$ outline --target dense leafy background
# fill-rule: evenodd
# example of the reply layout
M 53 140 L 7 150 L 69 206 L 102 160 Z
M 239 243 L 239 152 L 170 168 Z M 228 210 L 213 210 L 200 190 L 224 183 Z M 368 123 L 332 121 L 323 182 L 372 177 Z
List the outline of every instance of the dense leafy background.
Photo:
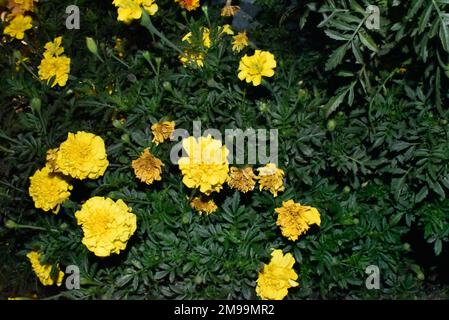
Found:
M 227 39 L 210 50 L 203 70 L 187 70 L 180 65 L 175 52 L 137 23 L 127 26 L 116 21 L 116 11 L 109 1 L 39 1 L 34 18 L 36 28 L 27 34 L 27 44 L 3 41 L 0 45 L 0 221 L 0 295 L 4 297 L 37 293 L 39 297 L 96 298 L 255 298 L 255 281 L 262 262 L 268 262 L 272 247 L 294 253 L 301 286 L 290 291 L 288 298 L 448 298 L 448 286 L 449 185 L 449 128 L 448 121 L 449 33 L 447 25 L 449 1 L 425 0 L 376 1 L 381 10 L 381 29 L 371 31 L 364 26 L 366 2 L 343 0 L 313 1 L 241 1 L 242 12 L 233 19 L 234 26 L 247 29 L 254 46 L 275 53 L 279 65 L 275 77 L 269 80 L 271 87 L 250 87 L 236 78 L 239 56 L 232 53 Z M 161 119 L 175 120 L 178 127 L 191 131 L 193 120 L 201 120 L 203 128 L 277 128 L 279 132 L 279 166 L 285 170 L 287 191 L 276 198 L 264 192 L 241 195 L 228 189 L 218 195 L 219 212 L 207 217 L 193 213 L 187 202 L 189 191 L 180 182 L 180 171 L 168 162 L 171 143 L 152 147 L 149 125 Z M 36 210 L 28 194 L 28 177 L 45 163 L 45 150 L 58 146 L 71 131 L 87 130 L 105 138 L 111 165 L 102 179 L 76 183 L 73 194 L 57 216 Z M 80 243 L 82 233 L 73 216 L 80 204 L 94 194 L 124 200 L 138 217 L 138 229 L 123 254 L 99 260 Z M 319 207 L 323 224 L 294 243 L 281 237 L 273 210 L 289 198 Z M 24 254 L 35 247 L 44 251 L 47 262 L 80 266 L 82 279 L 81 289 L 72 291 L 56 288 L 43 288 L 37 281 Z M 73 61 L 68 86 L 53 90 L 34 78 L 44 43 L 62 34 L 66 51 Z M 152 18 L 153 24 L 177 45 L 184 34 L 208 23 L 201 9 L 183 16 L 172 0 L 159 0 L 160 12 Z M 147 146 L 166 163 L 162 181 L 150 187 L 137 182 L 129 163 Z M 75 3 L 81 7 L 81 30 L 65 30 L 65 6 Z M 381 290 L 366 290 L 364 269 L 373 263 L 381 269 Z M 233 22 L 219 17 L 221 2 L 209 2 L 209 21 L 221 24 Z M 84 37 L 96 38 L 103 62 L 87 51 Z M 8 229 L 2 225 L 8 220 L 42 229 Z M 114 49 L 116 36 L 124 39 L 124 58 Z M 43 103 L 40 111 L 29 107 L 32 99 L 38 97 Z M 15 63 L 20 55 L 30 58 L 18 72 Z M 127 119 L 122 127 L 114 119 Z

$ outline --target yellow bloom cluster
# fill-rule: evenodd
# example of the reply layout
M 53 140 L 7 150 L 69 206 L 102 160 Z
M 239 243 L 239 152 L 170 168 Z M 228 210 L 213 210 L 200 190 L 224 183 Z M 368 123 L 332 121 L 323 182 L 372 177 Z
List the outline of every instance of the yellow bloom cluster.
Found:
M 46 211 L 52 210 L 56 214 L 59 210 L 60 205 L 68 199 L 70 195 L 70 190 L 72 190 L 72 185 L 70 185 L 66 178 L 58 174 L 54 173 L 50 166 L 48 165 L 40 170 L 37 170 L 30 178 L 30 182 L 29 193 L 33 200 L 36 208 Z
M 55 278 L 51 277 L 52 265 L 50 264 L 41 264 L 40 259 L 42 254 L 36 251 L 32 251 L 27 254 L 28 259 L 31 263 L 33 269 L 38 278 L 43 285 L 48 286 L 52 285 L 56 283 L 58 287 L 61 285 L 64 276 L 64 272 L 59 269 L 59 265 L 56 266 L 57 270 L 57 275 Z
M 54 163 L 56 171 L 77 179 L 96 179 L 103 175 L 109 164 L 107 157 L 105 145 L 102 138 L 91 133 L 80 131 L 75 134 L 69 132 L 67 140 L 62 143 L 58 149 Z
M 267 51 L 255 50 L 254 55 L 250 56 L 246 55 L 242 57 L 240 62 L 239 69 L 238 77 L 240 80 L 244 80 L 248 83 L 252 82 L 254 86 L 260 85 L 263 77 L 272 77 L 274 74 L 274 68 L 276 68 L 276 61 L 274 55 Z
M 229 176 L 227 182 L 230 187 L 239 191 L 245 193 L 254 189 L 256 183 L 255 180 L 258 177 L 254 173 L 251 167 L 247 167 L 242 169 L 239 169 L 235 167 L 231 167 Z
M 60 46 L 62 42 L 62 37 L 58 37 L 52 42 L 48 42 L 45 46 L 46 50 L 43 55 L 44 57 L 41 62 L 38 68 L 39 70 L 39 78 L 44 81 L 46 81 L 53 87 L 57 85 L 61 86 L 61 87 L 66 85 L 69 76 L 71 59 L 64 55 L 64 48 Z
M 283 254 L 282 250 L 273 250 L 271 260 L 268 265 L 264 265 L 263 270 L 259 274 L 257 282 L 256 292 L 258 296 L 265 300 L 282 300 L 288 293 L 288 289 L 300 285 L 295 281 L 299 278 L 293 268 L 295 260 L 291 253 Z
M 114 202 L 112 199 L 100 197 L 93 197 L 85 202 L 80 210 L 75 213 L 78 224 L 82 227 L 84 234 L 82 242 L 85 246 L 97 256 L 102 257 L 107 257 L 114 253 L 118 254 L 120 250 L 124 250 L 129 239 L 134 233 L 137 227 L 136 222 L 136 216 L 132 213 L 130 208 L 121 200 Z
M 190 188 L 199 188 L 200 192 L 209 195 L 213 192 L 217 192 L 221 190 L 224 183 L 226 182 L 229 168 L 227 158 L 229 151 L 219 140 L 213 139 L 210 135 L 206 137 L 199 137 L 198 140 L 193 137 L 189 137 L 183 140 L 183 147 L 188 156 L 180 159 L 178 164 L 181 171 L 182 171 L 184 184 Z
M 152 143 L 153 142 L 157 145 L 161 143 L 170 138 L 173 133 L 175 129 L 175 122 L 173 121 L 165 121 L 163 122 L 156 123 L 151 126 L 153 137 Z
M 310 227 L 310 225 L 315 224 L 320 225 L 321 221 L 319 212 L 316 208 L 308 206 L 303 206 L 298 203 L 296 203 L 292 200 L 287 200 L 289 201 L 283 202 L 282 207 L 274 209 L 279 215 L 276 224 L 280 226 L 283 235 L 289 239 L 293 241 L 297 240 L 300 235 L 306 232 Z
M 198 0 L 175 0 L 175 2 L 179 4 L 179 6 L 189 11 L 191 11 L 197 9 L 200 5 L 200 1 Z
M 158 7 L 154 0 L 114 0 L 113 3 L 117 8 L 118 16 L 117 20 L 128 24 L 135 20 L 142 18 L 142 7 L 150 15 L 154 15 L 158 11 Z
M 259 173 L 258 175 L 260 190 L 267 190 L 271 192 L 275 197 L 279 194 L 277 193 L 285 190 L 283 181 L 284 173 L 283 169 L 279 169 L 274 163 L 269 163 L 265 166 L 257 169 Z
M 134 170 L 135 175 L 143 182 L 149 185 L 156 181 L 161 181 L 161 176 L 162 168 L 163 164 L 161 160 L 157 158 L 150 153 L 149 149 L 145 149 L 144 151 L 138 159 L 132 161 L 132 166 Z
M 205 52 L 211 47 L 210 30 L 204 27 L 201 30 L 201 38 L 197 42 L 195 38 L 192 42 L 192 31 L 183 36 L 182 41 L 187 43 L 191 46 L 187 49 L 185 49 L 183 54 L 179 56 L 180 62 L 185 66 L 196 66 L 200 68 L 204 66 Z

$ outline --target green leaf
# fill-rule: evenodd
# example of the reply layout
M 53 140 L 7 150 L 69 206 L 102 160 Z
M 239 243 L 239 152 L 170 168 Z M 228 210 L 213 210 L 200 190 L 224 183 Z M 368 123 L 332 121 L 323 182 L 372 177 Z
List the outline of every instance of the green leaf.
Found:
M 342 62 L 348 48 L 347 44 L 344 44 L 333 51 L 326 63 L 326 64 L 325 68 L 327 72 L 333 69 Z
M 360 41 L 369 49 L 374 52 L 378 52 L 378 48 L 376 44 L 369 34 L 363 30 L 358 33 L 358 34 Z

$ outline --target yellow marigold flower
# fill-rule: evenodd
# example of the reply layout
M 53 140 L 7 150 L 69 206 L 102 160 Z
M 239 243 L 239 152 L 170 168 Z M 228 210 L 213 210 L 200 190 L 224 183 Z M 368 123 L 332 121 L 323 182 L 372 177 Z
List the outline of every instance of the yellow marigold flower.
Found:
M 175 0 L 176 4 L 177 3 L 183 8 L 189 11 L 191 11 L 197 9 L 200 5 L 200 1 L 198 0 Z
M 47 42 L 44 47 L 46 50 L 43 55 L 45 58 L 52 57 L 56 57 L 61 55 L 64 53 L 64 49 L 65 48 L 61 47 L 62 41 L 62 37 L 56 37 L 53 42 Z
M 33 12 L 34 10 L 34 2 L 37 2 L 37 0 L 9 0 L 7 5 L 8 9 L 10 9 L 12 15 L 15 15 L 20 14 L 26 12 Z
M 235 52 L 239 52 L 243 50 L 246 46 L 247 47 L 249 42 L 248 37 L 245 31 L 244 32 L 240 32 L 236 35 L 233 38 L 232 46 L 232 50 Z
M 82 242 L 87 248 L 97 256 L 102 257 L 107 257 L 114 253 L 118 253 L 126 248 L 127 242 L 137 228 L 136 220 L 136 216 L 132 213 L 130 208 L 121 200 L 114 202 L 112 199 L 100 197 L 93 197 L 85 202 L 80 210 L 75 213 L 78 224 L 82 227 L 84 234 Z
M 76 133 L 69 133 L 67 140 L 60 145 L 56 158 L 56 170 L 77 179 L 95 179 L 103 175 L 109 163 L 107 157 L 105 145 L 102 138 L 91 133 L 81 131 Z
M 161 175 L 163 165 L 162 161 L 151 154 L 147 148 L 144 151 L 138 159 L 132 161 L 132 167 L 137 178 L 138 178 L 143 182 L 150 185 L 155 181 L 161 181 Z
M 234 32 L 229 24 L 226 24 L 220 27 L 219 28 L 219 33 L 220 35 L 224 33 L 228 35 L 234 35 Z
M 249 56 L 245 54 L 245 56 L 241 58 L 239 69 L 238 77 L 240 80 L 244 80 L 248 83 L 252 82 L 254 86 L 260 85 L 263 76 L 267 77 L 271 77 L 275 74 L 273 69 L 276 67 L 276 61 L 273 54 L 266 51 L 256 50 L 253 56 Z
M 70 195 L 70 190 L 72 190 L 72 186 L 68 183 L 66 179 L 57 174 L 54 174 L 49 166 L 47 166 L 37 171 L 30 178 L 30 182 L 29 193 L 34 202 L 35 207 L 49 212 L 51 209 L 56 214 L 59 210 L 60 205 L 68 199 Z
M 256 177 L 251 167 L 247 167 L 242 169 L 239 169 L 235 167 L 231 167 L 229 176 L 227 182 L 230 187 L 239 191 L 245 193 L 254 189 L 255 185 L 255 181 Z
M 260 186 L 260 190 L 268 190 L 276 197 L 278 193 L 284 191 L 285 189 L 283 181 L 284 174 L 284 170 L 277 168 L 276 164 L 270 163 L 265 166 L 257 169 L 259 172 L 258 177 Z
M 188 156 L 180 159 L 178 164 L 183 176 L 183 183 L 190 188 L 200 188 L 201 192 L 208 195 L 215 191 L 220 191 L 227 178 L 229 168 L 227 158 L 229 151 L 219 140 L 213 139 L 210 135 L 206 137 L 201 137 L 197 140 L 193 137 L 189 137 L 183 140 L 183 147 Z
M 194 197 L 190 202 L 190 206 L 201 214 L 205 214 L 207 215 L 215 212 L 218 208 L 216 204 L 213 199 L 205 199 L 202 197 Z
M 283 203 L 282 207 L 274 209 L 279 215 L 276 224 L 280 226 L 283 236 L 284 236 L 293 241 L 296 241 L 300 235 L 306 232 L 310 227 L 310 225 L 315 224 L 320 225 L 321 221 L 319 212 L 316 208 L 308 206 L 303 206 L 298 203 L 296 203 L 292 200 L 287 200 L 289 201 Z
M 133 20 L 140 19 L 142 16 L 142 6 L 146 12 L 150 15 L 154 15 L 158 11 L 158 7 L 154 0 L 114 0 L 113 3 L 118 9 L 118 16 L 117 20 L 122 21 L 129 24 Z
M 234 16 L 240 9 L 240 7 L 238 6 L 233 6 L 232 4 L 232 0 L 227 0 L 225 5 L 222 9 L 221 12 L 221 16 L 228 17 Z
M 201 53 L 196 53 L 185 50 L 183 55 L 180 55 L 179 58 L 180 62 L 182 63 L 184 67 L 196 67 L 200 68 L 204 67 L 204 54 L 200 52 Z
M 71 59 L 65 56 L 51 57 L 53 56 L 47 56 L 42 59 L 41 63 L 38 68 L 39 70 L 39 77 L 41 80 L 49 82 L 54 79 L 52 83 L 51 82 L 51 87 L 54 87 L 55 85 L 64 86 L 66 85 L 69 76 Z
M 40 261 L 41 253 L 36 251 L 32 251 L 27 254 L 28 259 L 31 263 L 33 269 L 40 281 L 43 285 L 48 286 L 52 285 L 56 283 L 58 287 L 61 285 L 64 276 L 64 272 L 59 269 L 59 265 L 56 266 L 57 270 L 57 275 L 55 278 L 51 277 L 52 265 L 48 264 L 43 265 Z
M 175 129 L 175 122 L 173 121 L 165 121 L 163 122 L 156 123 L 151 126 L 153 137 L 153 138 L 152 142 L 156 144 L 157 145 L 161 143 L 170 138 L 173 133 Z
M 21 40 L 24 38 L 25 31 L 31 29 L 32 27 L 32 18 L 28 16 L 24 16 L 20 14 L 16 16 L 15 16 L 4 29 L 4 33 L 8 35 L 13 38 L 15 38 Z
M 300 284 L 294 280 L 298 280 L 298 276 L 293 268 L 295 260 L 291 253 L 283 254 L 282 250 L 274 250 L 271 255 L 272 255 L 271 261 L 268 265 L 264 265 L 262 272 L 259 273 L 256 290 L 257 295 L 264 300 L 282 300 L 288 293 L 288 289 L 299 285 Z

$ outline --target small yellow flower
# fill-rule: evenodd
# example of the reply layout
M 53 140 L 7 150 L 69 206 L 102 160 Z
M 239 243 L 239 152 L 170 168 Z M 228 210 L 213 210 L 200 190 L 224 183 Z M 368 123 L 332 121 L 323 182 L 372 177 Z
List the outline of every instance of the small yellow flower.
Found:
M 255 185 L 255 179 L 257 178 L 253 171 L 251 167 L 247 167 L 242 169 L 239 169 L 235 167 L 231 167 L 229 176 L 227 182 L 230 187 L 239 191 L 245 193 L 254 189 Z
M 204 54 L 200 52 L 201 53 L 196 53 L 186 50 L 185 49 L 184 54 L 183 54 L 179 56 L 179 59 L 181 63 L 182 63 L 184 67 L 196 67 L 200 68 L 204 67 Z
M 315 224 L 320 225 L 321 221 L 319 212 L 316 208 L 308 206 L 303 206 L 298 203 L 296 203 L 292 200 L 287 200 L 289 201 L 283 202 L 282 207 L 274 209 L 279 215 L 276 224 L 280 226 L 283 236 L 284 236 L 293 241 L 296 241 L 300 235 L 306 232 L 310 227 L 310 225 Z
M 226 17 L 230 17 L 235 15 L 240 9 L 240 7 L 238 6 L 233 6 L 232 4 L 232 0 L 227 0 L 225 5 L 222 9 L 221 12 L 221 16 Z
M 64 53 L 64 49 L 65 48 L 61 47 L 62 41 L 62 37 L 56 37 L 53 42 L 47 42 L 45 46 L 43 47 L 47 50 L 43 54 L 45 58 L 52 57 L 56 57 L 61 55 Z
M 232 50 L 235 52 L 239 52 L 243 50 L 246 46 L 247 47 L 249 42 L 248 37 L 245 31 L 244 32 L 240 32 L 236 35 L 233 38 L 232 46 Z
M 273 69 L 276 67 L 276 61 L 273 54 L 266 51 L 256 50 L 253 56 L 246 55 L 242 57 L 240 62 L 239 69 L 238 77 L 240 80 L 244 80 L 248 83 L 252 82 L 255 87 L 261 84 L 262 77 L 271 77 L 275 74 Z
M 268 190 L 276 197 L 278 193 L 284 191 L 285 189 L 283 181 L 284 174 L 284 170 L 277 168 L 276 164 L 270 163 L 265 166 L 257 169 L 259 173 L 258 177 L 260 188 L 260 190 Z
M 156 144 L 157 145 L 163 142 L 171 137 L 175 129 L 175 122 L 173 121 L 165 121 L 163 122 L 156 123 L 151 126 L 153 137 L 153 138 L 152 142 Z
M 201 43 L 202 47 L 206 48 L 210 48 L 211 47 L 210 30 L 209 28 L 203 27 L 201 29 Z M 189 42 L 187 43 L 192 44 L 192 32 L 190 32 L 183 36 L 182 41 Z
M 113 3 L 118 9 L 118 16 L 117 20 L 122 21 L 128 24 L 134 20 L 140 19 L 142 16 L 142 6 L 146 12 L 150 15 L 154 15 L 158 11 L 158 7 L 154 0 L 114 0 Z
M 161 175 L 163 165 L 162 161 L 151 154 L 147 148 L 144 151 L 138 159 L 132 161 L 132 167 L 137 178 L 146 184 L 151 185 L 155 181 L 161 181 Z
M 67 140 L 60 145 L 55 162 L 57 171 L 77 179 L 96 179 L 104 174 L 105 171 L 109 164 L 107 157 L 105 144 L 102 138 L 91 133 L 81 131 L 76 133 L 69 133 Z
M 234 32 L 229 24 L 226 24 L 220 27 L 219 28 L 219 33 L 220 35 L 224 33 L 228 35 L 234 35 Z
M 39 70 L 39 78 L 44 81 L 47 81 L 52 87 L 58 85 L 62 87 L 66 85 L 69 76 L 71 59 L 65 56 L 61 56 L 55 57 L 49 56 L 43 58 L 38 68 Z M 52 83 L 49 83 L 52 79 L 54 79 Z
M 31 29 L 32 27 L 32 18 L 28 16 L 24 16 L 20 14 L 16 16 L 15 16 L 4 29 L 4 33 L 8 35 L 13 38 L 15 38 L 21 40 L 24 38 L 25 31 Z
M 264 265 L 262 272 L 259 273 L 256 290 L 257 295 L 264 300 L 283 300 L 288 294 L 288 289 L 300 285 L 295 281 L 299 278 L 293 268 L 295 260 L 291 253 L 283 254 L 282 250 L 274 250 L 271 255 L 272 255 L 271 261 L 268 265 Z
M 114 202 L 112 199 L 100 197 L 93 197 L 85 202 L 82 206 L 80 210 L 75 213 L 78 224 L 82 227 L 84 234 L 82 242 L 89 250 L 99 257 L 107 257 L 114 253 L 118 254 L 122 250 L 126 248 L 127 242 L 134 233 L 137 227 L 136 220 L 136 216 L 132 213 L 130 208 L 121 200 Z
M 181 7 L 189 11 L 191 11 L 197 9 L 200 5 L 200 1 L 198 0 L 176 0 L 174 1 L 180 5 L 180 7 Z
M 44 286 L 48 286 L 52 285 L 56 283 L 58 287 L 61 285 L 63 280 L 64 274 L 59 268 L 59 264 L 56 265 L 57 273 L 57 277 L 51 277 L 52 265 L 48 264 L 43 265 L 40 261 L 41 253 L 36 251 L 32 251 L 27 254 L 28 259 L 31 263 L 33 269 L 35 273 L 40 281 Z
M 190 188 L 199 188 L 201 192 L 207 195 L 211 193 L 220 191 L 227 178 L 229 168 L 227 158 L 229 151 L 221 141 L 214 139 L 209 135 L 208 137 L 200 137 L 198 140 L 193 137 L 189 137 L 183 140 L 183 147 L 187 154 L 187 157 L 182 157 L 178 163 L 183 176 L 183 183 Z
M 202 197 L 194 197 L 190 202 L 190 206 L 201 214 L 205 214 L 208 215 L 215 212 L 218 208 L 213 199 L 209 199 Z
M 57 174 L 54 174 L 49 166 L 47 166 L 37 171 L 30 178 L 30 182 L 29 193 L 34 202 L 36 208 L 46 211 L 52 210 L 54 214 L 58 213 L 60 205 L 69 198 L 72 187 L 65 178 Z

